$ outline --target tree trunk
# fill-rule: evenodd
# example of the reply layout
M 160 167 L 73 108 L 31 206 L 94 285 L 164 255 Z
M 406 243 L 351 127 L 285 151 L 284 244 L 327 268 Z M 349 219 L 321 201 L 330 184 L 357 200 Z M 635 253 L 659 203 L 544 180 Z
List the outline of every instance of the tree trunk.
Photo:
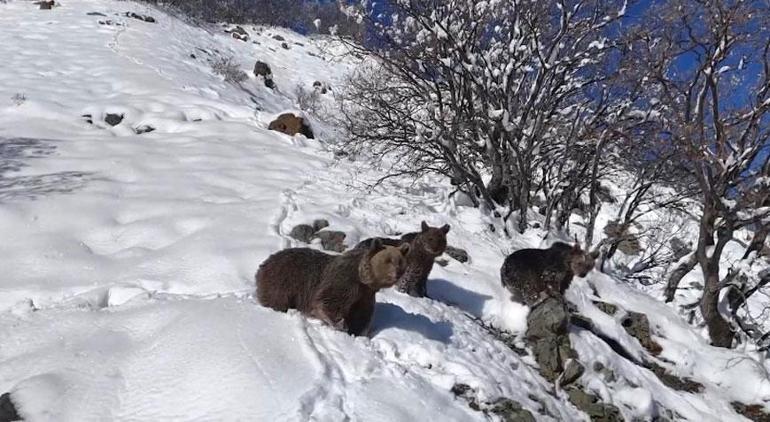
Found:
M 721 289 L 720 286 L 718 273 L 714 273 L 711 270 L 705 278 L 706 285 L 701 302 L 701 311 L 707 326 L 712 345 L 719 347 L 730 348 L 732 345 L 734 334 L 731 326 L 722 316 L 719 312 L 718 307 L 719 294 Z
M 492 165 L 492 176 L 486 188 L 491 198 L 499 205 L 504 205 L 508 196 L 508 187 L 505 182 L 506 182 L 505 171 L 502 163 L 497 163 Z
M 666 303 L 673 301 L 678 286 L 683 277 L 693 270 L 698 262 L 697 256 L 695 253 L 691 253 L 687 260 L 680 263 L 670 274 L 667 283 L 664 294 Z
M 598 197 L 598 190 L 600 187 L 599 180 L 599 165 L 605 140 L 603 136 L 597 146 L 596 151 L 594 154 L 591 172 L 591 185 L 589 193 L 589 220 L 586 229 L 586 236 L 584 242 L 584 249 L 588 250 L 592 247 L 595 225 L 597 216 L 601 207 L 601 203 Z
M 719 237 L 709 257 L 707 247 L 714 243 L 715 222 L 716 210 L 707 205 L 701 218 L 699 239 L 696 253 L 697 259 L 703 274 L 705 286 L 700 306 L 702 315 L 708 328 L 712 345 L 719 347 L 731 348 L 734 337 L 734 333 L 729 323 L 723 317 L 718 310 L 719 295 L 722 288 L 719 273 L 719 263 L 723 248 L 732 237 L 732 233 L 729 229 L 719 233 Z
M 519 217 L 518 230 L 520 234 L 524 234 L 528 227 L 528 221 L 529 195 L 530 192 L 529 181 L 525 179 L 526 180 L 521 180 L 519 188 L 519 209 L 520 213 Z

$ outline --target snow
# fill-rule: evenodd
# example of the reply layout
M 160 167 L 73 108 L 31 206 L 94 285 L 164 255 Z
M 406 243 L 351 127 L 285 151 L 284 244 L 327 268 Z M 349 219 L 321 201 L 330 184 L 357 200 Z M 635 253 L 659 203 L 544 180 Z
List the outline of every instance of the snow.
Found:
M 337 130 L 322 116 L 307 115 L 319 140 L 288 136 L 265 129 L 275 115 L 296 109 L 295 87 L 323 80 L 336 90 L 359 62 L 330 38 L 306 38 L 281 29 L 248 27 L 250 42 L 235 40 L 219 26 L 199 28 L 155 9 L 125 1 L 73 0 L 44 12 L 28 1 L 0 3 L 0 231 L 6 240 L 0 244 L 0 392 L 10 391 L 19 410 L 29 420 L 390 420 L 489 420 L 497 417 L 474 410 L 450 392 L 455 383 L 467 383 L 482 406 L 503 397 L 515 400 L 542 420 L 582 420 L 585 416 L 539 374 L 531 355 L 521 356 L 490 334 L 478 321 L 520 334 L 525 330 L 528 308 L 512 302 L 499 281 L 499 267 L 506 255 L 519 248 L 548 246 L 537 229 L 506 239 L 497 220 L 449 196 L 453 188 L 439 179 L 390 179 L 376 189 L 367 184 L 383 174 L 365 161 L 333 160 Z M 269 254 L 298 243 L 285 236 L 294 225 L 325 217 L 331 229 L 345 231 L 348 246 L 373 235 L 389 235 L 416 230 L 422 219 L 433 225 L 450 224 L 449 243 L 469 251 L 471 262 L 435 266 L 428 285 L 429 299 L 415 299 L 391 290 L 379 293 L 371 338 L 353 338 L 293 312 L 279 313 L 260 307 L 253 298 L 255 269 Z M 704 393 L 679 393 L 661 384 L 651 373 L 614 354 L 602 340 L 584 330 L 571 333 L 571 340 L 588 368 L 597 360 L 616 371 L 619 381 L 607 384 L 589 369 L 581 382 L 632 418 L 650 419 L 666 407 L 688 420 L 742 420 L 729 405 L 730 399 L 759 404 L 770 399 L 766 362 L 748 352 L 714 349 L 670 307 L 615 279 L 596 273 L 576 281 L 568 297 L 603 330 L 640 357 L 646 353 L 615 318 L 600 313 L 592 303 L 592 283 L 603 300 L 649 315 L 669 369 L 706 385 Z M 278 89 L 272 92 L 250 73 L 243 87 L 227 83 L 212 71 L 206 59 L 230 55 L 248 72 L 256 59 L 270 63 Z M 121 16 L 127 11 L 151 15 L 158 21 L 152 24 Z M 103 122 L 107 113 L 124 114 L 123 122 L 113 127 Z M 281 34 L 292 48 L 285 51 L 271 35 Z M 147 124 L 156 130 L 139 135 L 134 130 Z M 321 103 L 330 110 L 334 100 L 328 95 Z M 106 18 L 122 25 L 99 25 Z

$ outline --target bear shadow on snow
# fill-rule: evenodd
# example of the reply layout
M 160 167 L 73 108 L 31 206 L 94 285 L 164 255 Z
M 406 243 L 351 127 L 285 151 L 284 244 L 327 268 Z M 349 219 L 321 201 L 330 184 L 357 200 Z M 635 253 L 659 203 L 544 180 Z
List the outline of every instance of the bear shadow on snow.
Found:
M 418 333 L 428 339 L 437 341 L 448 344 L 453 334 L 453 325 L 447 321 L 436 322 L 432 321 L 424 315 L 409 313 L 399 306 L 391 303 L 380 303 L 378 302 L 375 307 L 374 318 L 372 322 L 371 334 L 373 336 L 386 329 L 391 328 L 397 328 Z
M 455 306 L 470 314 L 478 317 L 482 315 L 484 304 L 493 297 L 488 295 L 480 294 L 460 287 L 450 281 L 443 279 L 430 279 L 429 288 L 429 296 L 435 300 L 451 305 Z

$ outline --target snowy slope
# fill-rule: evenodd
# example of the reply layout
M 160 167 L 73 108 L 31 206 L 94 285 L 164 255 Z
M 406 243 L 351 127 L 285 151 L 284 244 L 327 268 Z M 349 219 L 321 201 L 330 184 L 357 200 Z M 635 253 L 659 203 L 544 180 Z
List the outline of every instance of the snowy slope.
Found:
M 320 140 L 293 138 L 265 129 L 275 115 L 295 107 L 294 88 L 319 80 L 338 87 L 357 62 L 329 40 L 304 38 L 277 28 L 248 29 L 255 43 L 235 40 L 219 27 L 201 28 L 133 2 L 70 0 L 51 10 L 39 10 L 31 2 L 16 0 L 0 5 L 0 266 L 0 392 L 11 391 L 20 412 L 31 420 L 429 420 L 486 420 L 497 416 L 476 411 L 450 392 L 455 383 L 468 384 L 481 404 L 503 397 L 518 401 L 541 420 L 582 420 L 585 416 L 539 374 L 531 356 L 521 356 L 489 333 L 477 320 L 521 333 L 527 309 L 510 302 L 497 277 L 503 257 L 517 248 L 539 245 L 542 232 L 508 240 L 487 230 L 488 218 L 449 197 L 450 188 L 436 181 L 393 180 L 372 191 L 364 184 L 380 174 L 363 162 L 335 161 L 327 145 L 335 140 L 334 128 L 312 115 Z M 285 235 L 295 225 L 317 218 L 328 219 L 332 229 L 345 231 L 350 246 L 364 237 L 416 230 L 421 220 L 450 225 L 449 243 L 470 251 L 471 262 L 434 268 L 428 290 L 432 299 L 415 299 L 390 290 L 379 295 L 372 338 L 353 338 L 294 313 L 282 314 L 262 308 L 253 299 L 256 265 L 273 252 L 297 244 Z M 681 420 L 743 420 L 729 405 L 732 400 L 758 404 L 770 399 L 766 363 L 749 354 L 713 349 L 669 307 L 606 276 L 589 277 L 602 299 L 648 315 L 659 336 L 666 368 L 704 384 L 704 393 L 681 393 L 662 385 L 652 373 L 618 357 L 594 335 L 578 330 L 570 337 L 588 368 L 597 360 L 617 372 L 611 383 L 589 369 L 582 380 L 606 401 L 618 405 L 626 418 L 650 419 L 670 410 Z M 248 73 L 257 59 L 271 63 L 278 91 L 269 91 L 253 75 L 239 88 L 212 72 L 208 58 L 234 56 Z M 589 280 L 579 280 L 569 295 L 585 314 L 636 354 L 646 353 L 611 317 L 597 313 Z M 154 16 L 156 24 L 122 16 L 127 10 Z M 103 121 L 107 113 L 124 114 L 124 120 L 113 128 Z M 287 51 L 271 35 L 280 34 L 291 47 Z M 149 125 L 156 131 L 137 135 L 136 129 Z

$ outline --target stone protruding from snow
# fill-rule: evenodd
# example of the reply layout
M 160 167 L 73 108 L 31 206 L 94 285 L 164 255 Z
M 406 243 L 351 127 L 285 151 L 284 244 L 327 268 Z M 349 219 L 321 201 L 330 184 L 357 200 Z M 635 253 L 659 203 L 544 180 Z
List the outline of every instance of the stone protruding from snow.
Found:
M 242 41 L 247 42 L 249 39 L 249 35 L 247 31 L 243 28 L 241 26 L 237 26 L 231 30 L 225 32 L 229 32 L 233 38 Z
M 329 227 L 329 222 L 323 219 L 319 219 L 314 221 L 312 226 L 308 224 L 300 224 L 293 227 L 289 234 L 290 237 L 300 242 L 307 243 L 311 243 L 314 239 L 319 239 L 324 250 L 343 253 L 347 248 L 344 242 L 347 236 L 345 232 L 332 230 L 322 230 Z
M 290 237 L 298 241 L 305 243 L 310 243 L 312 240 L 317 230 L 314 229 L 314 227 L 306 224 L 301 224 L 292 228 L 289 234 Z
M 495 403 L 491 410 L 491 412 L 497 415 L 505 422 L 536 422 L 535 418 L 529 410 L 523 408 L 519 402 L 509 399 L 502 399 Z
M 452 258 L 457 261 L 461 263 L 465 263 L 469 262 L 470 258 L 468 252 L 463 249 L 448 245 L 446 248 L 445 253 Z
M 291 113 L 284 113 L 277 117 L 274 121 L 269 124 L 268 129 L 284 133 L 291 136 L 298 134 L 302 134 L 309 139 L 313 139 L 314 135 L 310 126 L 306 123 L 304 118 L 296 116 Z
M 149 23 L 154 23 L 157 21 L 151 16 L 138 14 L 134 12 L 126 12 L 124 16 L 128 17 L 142 21 Z
M 323 230 L 316 233 L 315 237 L 320 238 L 322 246 L 325 250 L 337 252 L 344 252 L 346 248 L 344 241 L 346 237 L 346 233 L 339 231 L 327 230 Z
M 123 121 L 125 115 L 121 114 L 109 113 L 105 115 L 104 121 L 111 126 L 115 126 L 119 124 Z
M 585 392 L 580 386 L 574 385 L 566 389 L 569 399 L 576 407 L 584 412 L 589 416 L 591 421 L 598 422 L 623 422 L 624 418 L 618 408 L 614 405 L 601 402 L 598 396 Z
M 12 421 L 21 420 L 15 405 L 11 399 L 10 393 L 7 393 L 0 395 L 0 421 Z
M 317 232 L 325 228 L 329 227 L 330 224 L 329 224 L 328 220 L 324 219 L 315 219 L 313 223 L 313 229 Z
M 661 353 L 662 349 L 660 345 L 652 339 L 649 321 L 645 314 L 629 311 L 623 319 L 621 323 L 625 330 L 639 341 L 642 346 L 652 354 L 656 356 Z
M 540 371 L 544 378 L 552 382 L 556 381 L 565 370 L 567 362 L 577 358 L 577 353 L 572 349 L 567 330 L 569 322 L 569 313 L 564 302 L 557 298 L 549 297 L 532 309 L 527 318 L 528 327 L 526 333 L 526 338 L 531 347 L 535 359 L 540 367 Z

